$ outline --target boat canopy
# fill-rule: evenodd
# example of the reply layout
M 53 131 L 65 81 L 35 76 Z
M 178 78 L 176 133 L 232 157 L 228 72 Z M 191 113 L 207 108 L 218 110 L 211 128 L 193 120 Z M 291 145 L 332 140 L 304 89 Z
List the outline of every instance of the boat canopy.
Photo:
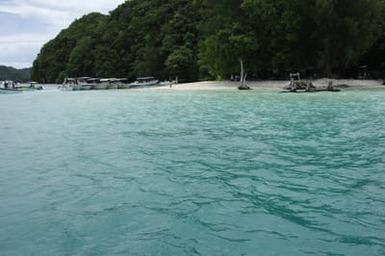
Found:
M 120 82 L 124 83 L 129 81 L 128 80 L 127 78 L 99 78 L 83 77 L 79 77 L 77 78 L 66 78 L 64 81 L 64 83 L 76 83 L 80 82 L 95 83 L 103 83 L 107 82 L 114 83 Z M 143 82 L 155 80 L 154 79 L 153 77 L 145 77 L 143 78 L 139 78 L 139 81 Z
M 116 78 L 104 78 L 99 81 L 104 82 L 115 82 L 119 80 Z
M 136 80 L 140 82 L 152 81 L 156 79 L 153 77 L 138 77 Z
M 94 83 L 98 83 L 102 81 L 101 79 L 97 78 L 90 78 L 86 79 L 88 81 L 86 82 Z

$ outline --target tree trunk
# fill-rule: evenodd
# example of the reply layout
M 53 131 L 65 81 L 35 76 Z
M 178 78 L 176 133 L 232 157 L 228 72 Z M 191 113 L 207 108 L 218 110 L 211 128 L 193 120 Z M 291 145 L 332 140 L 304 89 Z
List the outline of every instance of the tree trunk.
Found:
M 247 72 L 244 74 L 243 85 L 247 87 L 246 83 L 248 74 Z
M 243 87 L 244 83 L 244 68 L 243 61 L 244 60 L 240 59 L 240 65 L 241 69 L 240 76 L 240 81 L 241 85 L 239 86 Z
M 239 58 L 241 70 L 240 75 L 240 86 L 237 88 L 243 90 L 247 90 L 251 88 L 249 87 L 244 83 L 246 83 L 247 73 L 245 73 L 244 68 L 243 59 Z

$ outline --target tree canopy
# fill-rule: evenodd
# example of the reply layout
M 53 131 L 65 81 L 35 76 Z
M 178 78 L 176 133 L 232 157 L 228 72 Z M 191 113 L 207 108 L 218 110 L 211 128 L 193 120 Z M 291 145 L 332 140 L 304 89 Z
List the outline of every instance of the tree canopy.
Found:
M 126 77 L 132 79 L 138 76 L 155 76 L 162 79 L 178 76 L 180 81 L 195 81 L 201 79 L 224 79 L 239 71 L 239 60 L 243 61 L 246 70 L 253 78 L 276 78 L 287 77 L 289 72 L 298 71 L 308 74 L 347 76 L 357 75 L 351 71 L 365 65 L 376 76 L 383 75 L 382 69 L 385 65 L 385 59 L 378 57 L 385 55 L 384 13 L 385 9 L 384 0 L 143 0 L 130 0 L 119 6 L 108 15 L 92 13 L 77 20 L 44 46 L 33 65 L 32 79 L 44 82 L 61 82 L 65 77 L 73 76 Z

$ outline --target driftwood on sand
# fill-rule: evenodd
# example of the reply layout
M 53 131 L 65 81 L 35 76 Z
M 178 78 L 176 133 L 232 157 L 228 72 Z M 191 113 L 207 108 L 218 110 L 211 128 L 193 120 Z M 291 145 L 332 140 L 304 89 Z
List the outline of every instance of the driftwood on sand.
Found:
M 324 89 L 315 87 L 313 83 L 309 80 L 301 80 L 300 75 L 300 73 L 293 73 L 291 74 L 290 75 L 290 81 L 289 85 L 284 88 L 286 91 L 284 92 L 314 92 L 327 91 L 336 92 L 340 91 L 339 89 L 335 89 L 332 81 L 329 81 L 327 87 Z
M 294 92 L 298 90 L 312 91 L 317 89 L 316 88 L 311 81 L 304 81 L 300 80 L 298 81 L 291 81 L 289 85 L 283 89 L 291 90 L 290 91 Z

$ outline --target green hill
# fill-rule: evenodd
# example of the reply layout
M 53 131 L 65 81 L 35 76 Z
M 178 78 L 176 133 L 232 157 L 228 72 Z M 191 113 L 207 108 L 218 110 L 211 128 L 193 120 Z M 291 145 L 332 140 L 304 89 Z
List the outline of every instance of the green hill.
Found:
M 21 82 L 25 81 L 30 80 L 31 70 L 31 68 L 17 69 L 12 67 L 4 66 L 0 66 L 0 81 L 7 80 L 12 80 L 17 82 Z
M 333 75 L 347 76 L 354 75 L 357 67 L 371 63 L 369 69 L 375 69 L 383 65 L 384 60 L 377 57 L 383 55 L 383 24 L 384 0 L 341 0 L 337 1 L 317 0 L 145 0 L 130 0 L 119 6 L 108 15 L 92 13 L 77 20 L 44 46 L 33 65 L 32 79 L 44 82 L 60 82 L 67 76 L 118 77 L 127 77 L 133 79 L 138 76 L 154 76 L 161 78 L 179 77 L 180 81 L 191 81 L 210 78 L 228 78 L 231 74 L 239 72 L 239 65 L 241 59 L 250 77 L 257 78 L 287 77 L 289 72 L 298 71 L 308 74 Z

